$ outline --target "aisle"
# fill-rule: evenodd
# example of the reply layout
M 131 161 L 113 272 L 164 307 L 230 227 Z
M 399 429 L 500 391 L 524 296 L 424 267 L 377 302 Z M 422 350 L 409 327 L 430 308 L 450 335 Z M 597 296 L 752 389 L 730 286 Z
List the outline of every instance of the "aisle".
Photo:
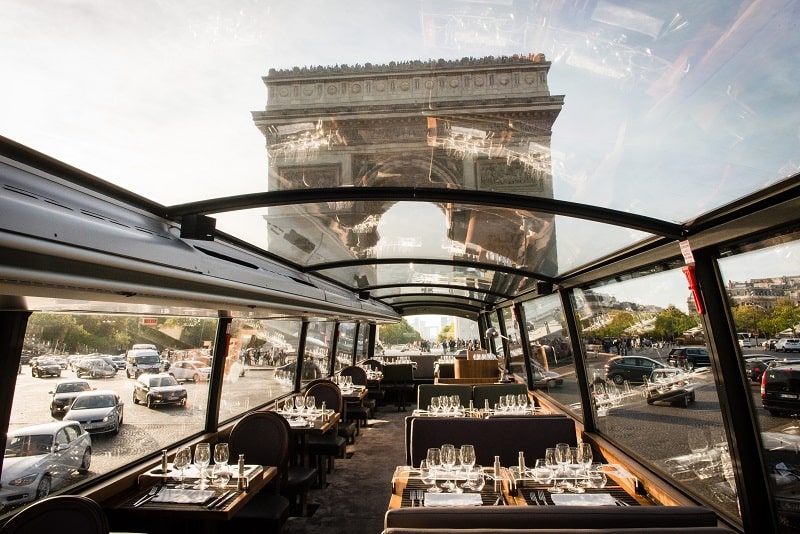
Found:
M 290 517 L 281 533 L 288 534 L 315 532 L 330 534 L 379 534 L 383 527 L 383 520 L 391 495 L 391 477 L 396 466 L 405 463 L 404 436 L 404 418 L 411 414 L 411 406 L 404 412 L 398 412 L 392 403 L 380 408 L 369 428 L 363 428 L 354 445 L 348 445 L 348 459 L 336 459 L 336 471 L 328 477 L 329 486 L 325 490 L 313 489 L 309 499 L 313 515 L 307 518 Z

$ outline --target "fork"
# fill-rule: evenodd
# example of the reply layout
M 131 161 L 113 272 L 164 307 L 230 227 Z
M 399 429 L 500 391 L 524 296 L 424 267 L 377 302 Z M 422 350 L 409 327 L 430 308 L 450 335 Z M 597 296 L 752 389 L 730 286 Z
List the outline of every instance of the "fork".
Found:
M 539 490 L 538 493 L 538 498 L 541 502 L 543 505 L 547 506 L 548 504 L 546 498 L 545 492 L 543 490 Z
M 133 507 L 137 507 L 144 504 L 150 500 L 158 494 L 161 488 L 162 487 L 158 485 L 154 485 L 156 486 L 151 487 L 147 494 L 142 497 L 133 504 Z

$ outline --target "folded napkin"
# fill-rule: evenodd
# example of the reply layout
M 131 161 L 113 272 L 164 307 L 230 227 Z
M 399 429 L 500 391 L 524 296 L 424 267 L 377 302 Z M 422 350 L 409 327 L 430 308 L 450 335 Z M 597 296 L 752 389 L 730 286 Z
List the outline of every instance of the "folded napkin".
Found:
M 605 493 L 592 494 L 588 493 L 580 494 L 565 493 L 563 494 L 551 494 L 550 496 L 556 506 L 557 505 L 590 506 L 603 505 L 616 505 L 617 503 L 616 499 L 609 494 Z
M 204 503 L 216 495 L 214 490 L 177 489 L 176 489 L 163 489 L 151 500 L 154 502 L 188 504 L 200 504 Z
M 481 494 L 476 493 L 425 493 L 424 506 L 478 506 L 482 504 Z
M 308 421 L 307 421 L 303 419 L 290 419 L 289 421 L 290 427 L 295 428 L 304 428 L 308 426 Z

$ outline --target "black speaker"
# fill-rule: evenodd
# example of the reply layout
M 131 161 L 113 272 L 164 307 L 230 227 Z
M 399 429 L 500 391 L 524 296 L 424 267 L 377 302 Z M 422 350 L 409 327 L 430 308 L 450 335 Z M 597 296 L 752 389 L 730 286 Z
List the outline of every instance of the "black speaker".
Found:
M 215 234 L 215 227 L 216 221 L 214 218 L 202 215 L 187 215 L 182 217 L 181 224 L 181 238 L 209 241 L 213 241 Z

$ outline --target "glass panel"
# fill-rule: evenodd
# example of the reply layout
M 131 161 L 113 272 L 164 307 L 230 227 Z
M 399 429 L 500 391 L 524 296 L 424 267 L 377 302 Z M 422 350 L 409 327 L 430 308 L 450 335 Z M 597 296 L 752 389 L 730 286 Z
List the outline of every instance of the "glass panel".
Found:
M 297 320 L 256 320 L 234 319 L 231 325 L 231 342 L 226 363 L 226 373 L 222 388 L 220 415 L 220 421 L 228 420 L 247 411 L 266 404 L 294 390 L 295 365 L 301 322 Z
M 334 365 L 334 373 L 347 366 L 353 365 L 355 335 L 356 323 L 339 323 L 339 337 L 337 347 L 337 353 Z
M 313 321 L 309 323 L 306 339 L 305 353 L 302 368 L 301 386 L 314 379 L 330 376 L 331 355 L 334 329 L 336 324 L 332 322 Z
M 358 333 L 355 361 L 357 363 L 368 358 L 368 343 L 370 326 L 369 323 L 361 323 Z
M 556 293 L 523 303 L 527 333 L 530 345 L 531 369 L 534 383 L 528 388 L 538 390 L 549 395 L 566 409 L 573 412 L 576 417 L 581 418 L 580 410 L 574 408 L 579 405 L 580 396 L 574 376 L 574 366 L 569 336 L 567 334 L 560 297 Z
M 36 499 L 37 493 L 58 492 L 89 479 L 107 474 L 203 430 L 205 425 L 212 351 L 218 320 L 201 318 L 52 313 L 34 312 L 29 318 L 24 340 L 24 358 L 16 382 L 3 470 L 2 500 L 13 508 Z M 32 443 L 48 443 L 40 462 L 14 462 L 11 458 L 30 455 Z M 60 436 L 69 446 L 69 454 L 54 454 L 50 448 L 56 436 L 66 425 L 68 430 Z
M 796 490 L 800 465 L 800 452 L 797 446 L 800 427 L 797 416 L 800 411 L 800 365 L 783 362 L 797 360 L 794 354 L 800 351 L 800 309 L 798 305 L 797 290 L 800 280 L 797 258 L 800 253 L 800 241 L 796 240 L 759 250 L 739 254 L 720 260 L 720 268 L 727 290 L 737 331 L 742 333 L 739 339 L 742 355 L 745 361 L 745 378 L 751 385 L 755 415 L 754 424 L 761 430 L 766 468 L 771 483 L 772 497 L 778 512 L 782 532 L 796 532 L 800 526 L 796 510 L 800 503 Z
M 735 521 L 740 520 L 731 471 L 719 402 L 699 316 L 696 312 L 681 269 L 671 269 L 659 273 L 607 284 L 575 293 L 575 301 L 587 350 L 586 372 L 589 377 L 598 429 L 649 467 L 659 472 L 700 501 L 715 508 Z

